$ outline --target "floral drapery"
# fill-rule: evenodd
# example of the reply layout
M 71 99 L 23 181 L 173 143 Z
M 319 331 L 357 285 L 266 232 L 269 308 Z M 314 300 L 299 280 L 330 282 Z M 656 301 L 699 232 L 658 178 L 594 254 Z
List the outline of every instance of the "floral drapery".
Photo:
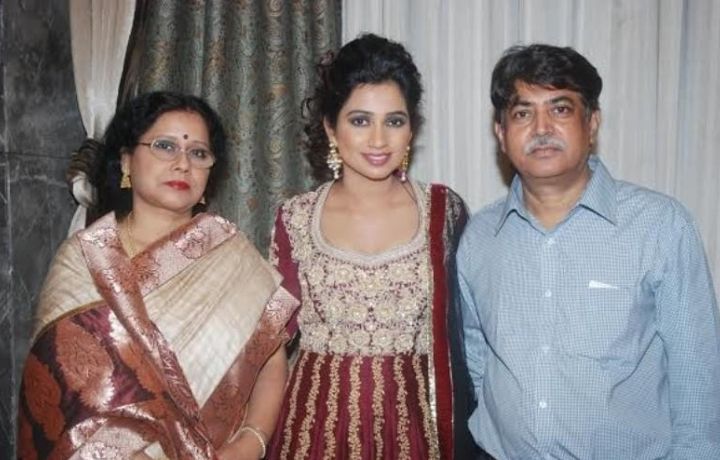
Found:
M 141 92 L 163 89 L 186 92 L 204 97 L 220 114 L 227 132 L 230 166 L 218 196 L 210 207 L 236 223 L 261 248 L 266 248 L 276 205 L 283 199 L 309 188 L 312 182 L 308 167 L 299 148 L 302 137 L 301 103 L 314 86 L 315 64 L 323 53 L 338 46 L 340 39 L 340 0 L 279 0 L 195 1 L 155 0 L 147 2 L 143 16 L 141 48 L 137 65 L 137 90 Z

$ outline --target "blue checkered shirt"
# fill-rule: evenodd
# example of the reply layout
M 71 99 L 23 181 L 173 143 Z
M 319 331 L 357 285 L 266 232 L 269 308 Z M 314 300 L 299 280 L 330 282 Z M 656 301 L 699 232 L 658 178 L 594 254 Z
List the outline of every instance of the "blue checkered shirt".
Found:
M 582 197 L 563 222 L 547 232 L 523 205 L 521 183 L 516 176 L 507 198 L 486 207 L 473 217 L 462 238 L 457 255 L 467 361 L 479 404 L 469 421 L 473 436 L 483 448 L 498 459 L 720 459 L 720 321 L 713 287 L 699 233 L 689 213 L 673 198 L 612 178 L 600 160 L 592 155 L 589 162 L 593 175 Z

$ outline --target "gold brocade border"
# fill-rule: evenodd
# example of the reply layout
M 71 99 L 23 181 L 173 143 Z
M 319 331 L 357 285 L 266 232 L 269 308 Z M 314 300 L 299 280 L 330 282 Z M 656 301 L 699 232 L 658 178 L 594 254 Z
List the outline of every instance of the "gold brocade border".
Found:
M 47 332 L 48 329 L 54 326 L 61 321 L 65 319 L 82 313 L 91 309 L 96 308 L 101 305 L 107 305 L 104 300 L 98 300 L 73 309 L 64 313 L 60 315 L 49 323 L 45 325 L 42 329 L 35 334 L 35 340 L 40 337 Z
M 334 460 L 335 456 L 336 444 L 335 427 L 338 416 L 338 406 L 339 384 L 339 368 L 341 357 L 332 354 L 330 365 L 330 387 L 328 391 L 327 406 L 328 412 L 325 425 L 325 440 L 324 459 L 329 460 Z
M 408 434 L 408 428 L 409 424 L 408 417 L 408 409 L 406 405 L 407 394 L 406 389 L 406 382 L 403 373 L 402 367 L 403 363 L 403 359 L 395 359 L 393 366 L 394 375 L 397 387 L 397 401 L 396 405 L 397 415 L 397 431 L 399 451 L 398 456 L 399 459 L 410 459 L 410 450 Z
M 299 389 L 302 380 L 303 374 L 308 357 L 308 353 L 303 353 L 296 365 L 298 368 L 298 372 L 295 377 L 294 384 L 291 392 L 288 415 L 282 428 L 284 433 L 283 444 L 281 452 L 281 458 L 288 458 L 292 437 L 294 430 L 293 426 L 297 409 L 297 404 Z
M 311 372 L 311 387 L 307 395 L 307 399 L 305 403 L 306 414 L 300 427 L 300 431 L 298 437 L 298 451 L 294 459 L 300 459 L 305 458 L 311 446 L 312 441 L 310 431 L 315 421 L 315 416 L 320 383 L 320 368 L 323 361 L 317 354 Z
M 436 403 L 437 399 L 435 379 L 434 352 L 433 315 L 435 306 L 433 301 L 435 290 L 432 259 L 431 254 L 431 244 L 428 244 L 426 251 L 428 261 L 427 265 L 428 273 L 427 279 L 428 285 L 427 291 L 429 300 L 431 298 L 430 307 L 427 317 L 426 330 L 428 342 L 428 388 L 427 394 L 431 416 L 430 425 L 431 429 L 427 434 L 435 441 L 434 444 L 439 442 L 437 427 L 437 407 Z M 431 202 L 426 207 L 428 214 L 426 219 L 427 225 L 428 240 L 432 243 L 431 226 L 431 218 L 430 214 L 431 208 Z M 428 194 L 428 199 L 430 199 L 431 194 Z
M 204 405 L 201 413 L 208 432 L 216 447 L 223 445 L 229 440 L 237 436 L 247 414 L 247 404 L 260 372 L 267 361 L 284 343 L 284 326 L 297 305 L 297 301 L 281 286 L 267 303 L 254 332 L 246 342 L 242 350 Z
M 350 415 L 348 430 L 348 443 L 350 450 L 350 458 L 354 459 L 361 458 L 362 447 L 359 435 L 360 423 L 360 409 L 359 405 L 361 380 L 360 377 L 360 363 L 362 357 L 351 356 L 350 371 L 349 413 Z
M 373 411 L 373 429 L 376 452 L 376 458 L 383 458 L 383 451 L 384 447 L 382 434 L 384 417 L 383 410 L 384 381 L 382 371 L 383 358 L 374 358 L 372 361 L 373 383 L 374 382 L 372 407 Z
M 425 377 L 422 371 L 419 355 L 413 355 L 412 362 L 418 384 L 418 399 L 422 413 L 424 431 L 426 435 L 426 439 L 428 443 L 429 454 L 429 458 L 436 459 L 440 458 L 438 441 L 437 436 L 433 436 L 432 423 L 430 416 L 430 410 L 427 399 L 428 395 L 425 383 Z M 428 355 L 428 361 L 430 358 Z

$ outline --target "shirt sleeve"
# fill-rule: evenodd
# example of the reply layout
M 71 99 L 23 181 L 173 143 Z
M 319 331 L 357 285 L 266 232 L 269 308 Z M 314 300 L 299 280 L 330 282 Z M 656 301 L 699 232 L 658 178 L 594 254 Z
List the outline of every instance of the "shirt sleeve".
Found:
M 663 341 L 667 355 L 669 397 L 672 425 L 672 451 L 668 458 L 683 459 L 720 458 L 720 322 L 713 285 L 699 233 L 692 222 L 685 222 L 677 232 L 667 239 L 668 243 L 662 250 L 662 276 L 656 291 L 656 302 L 660 335 Z
M 476 397 L 479 399 L 481 394 L 482 382 L 484 376 L 486 364 L 487 344 L 481 326 L 478 308 L 474 300 L 469 282 L 467 281 L 465 271 L 466 267 L 462 256 L 468 247 L 461 243 L 457 259 L 460 306 L 464 339 L 464 349 L 467 362 L 468 371 L 475 390 Z

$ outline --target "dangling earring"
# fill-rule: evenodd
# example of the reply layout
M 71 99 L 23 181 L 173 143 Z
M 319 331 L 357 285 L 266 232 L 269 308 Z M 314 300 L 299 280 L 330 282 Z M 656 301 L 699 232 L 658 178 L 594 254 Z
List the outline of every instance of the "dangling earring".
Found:
M 204 205 L 206 205 L 206 200 L 204 194 L 199 201 L 199 204 Z
M 399 168 L 400 177 L 399 177 L 401 182 L 407 182 L 407 171 L 409 167 L 410 159 L 410 148 L 409 144 L 406 148 L 406 153 L 402 160 L 401 164 Z
M 333 179 L 336 180 L 340 178 L 341 167 L 343 163 L 341 158 L 338 152 L 337 145 L 331 141 L 329 145 L 329 153 L 326 161 L 329 168 L 333 173 Z
M 120 188 L 123 189 L 131 189 L 132 187 L 130 176 L 125 170 L 124 172 L 123 170 L 120 184 Z

